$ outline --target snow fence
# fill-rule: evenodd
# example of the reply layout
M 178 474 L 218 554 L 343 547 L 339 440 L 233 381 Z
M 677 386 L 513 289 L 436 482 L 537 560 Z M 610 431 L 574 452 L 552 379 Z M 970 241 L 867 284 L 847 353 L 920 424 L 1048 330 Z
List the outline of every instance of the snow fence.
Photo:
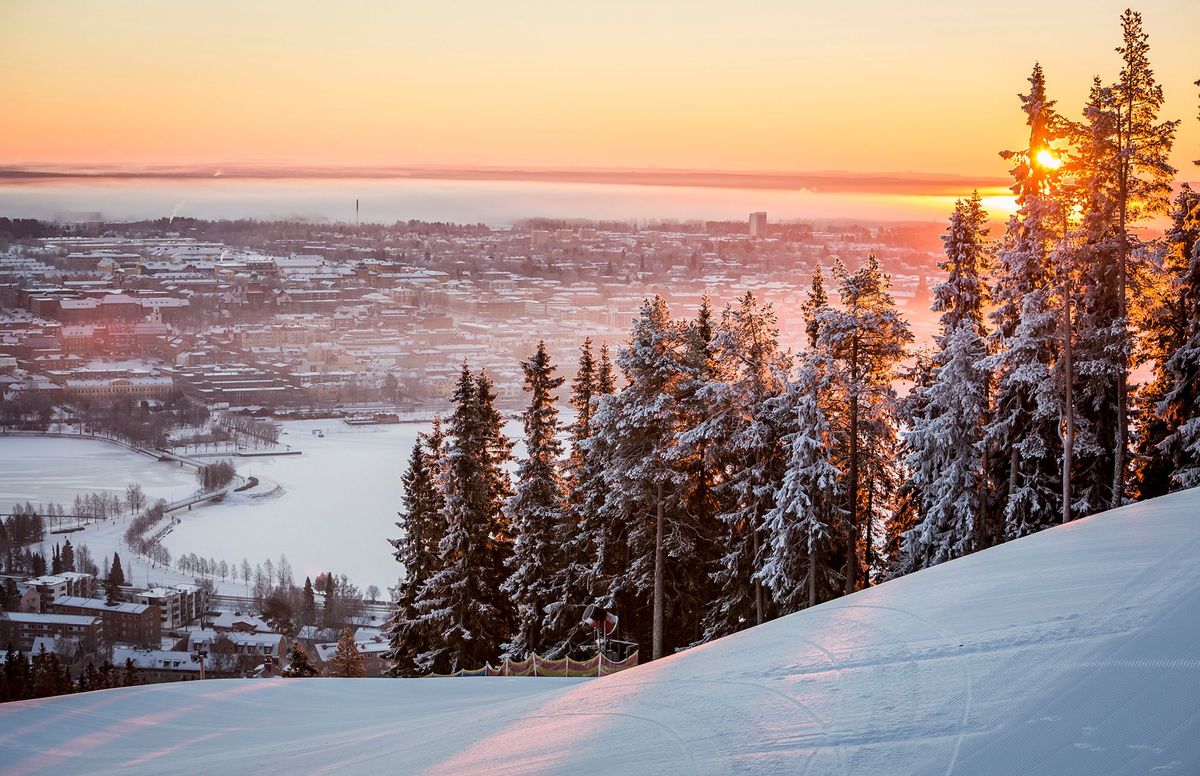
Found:
M 505 659 L 498 668 L 488 664 L 481 668 L 472 670 L 462 670 L 447 674 L 429 673 L 424 678 L 501 676 L 576 677 L 588 677 L 607 676 L 638 665 L 639 653 L 636 651 L 620 662 L 598 656 L 582 661 L 565 658 L 553 660 L 534 655 L 522 661 Z

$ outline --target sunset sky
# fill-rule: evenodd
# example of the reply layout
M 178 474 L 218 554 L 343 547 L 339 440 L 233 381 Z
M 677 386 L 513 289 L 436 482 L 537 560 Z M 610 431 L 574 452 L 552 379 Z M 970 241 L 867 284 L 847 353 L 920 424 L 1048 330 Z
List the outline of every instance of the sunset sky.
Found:
M 1044 64 L 1052 97 L 1074 118 L 1094 73 L 1109 81 L 1117 75 L 1120 2 L 1020 0 L 982 5 L 958 0 L 835 2 L 644 2 L 569 3 L 534 0 L 489 2 L 172 2 L 2 0 L 4 110 L 0 128 L 0 165 L 265 163 L 337 165 L 418 164 L 799 171 L 821 170 L 921 172 L 993 177 L 1006 173 L 996 151 L 1020 144 L 1024 132 L 1016 98 L 1035 59 Z M 1200 77 L 1200 4 L 1194 0 L 1141 2 L 1154 68 L 1168 95 L 1165 116 L 1184 119 L 1173 159 L 1183 179 L 1196 180 L 1200 141 L 1195 80 Z

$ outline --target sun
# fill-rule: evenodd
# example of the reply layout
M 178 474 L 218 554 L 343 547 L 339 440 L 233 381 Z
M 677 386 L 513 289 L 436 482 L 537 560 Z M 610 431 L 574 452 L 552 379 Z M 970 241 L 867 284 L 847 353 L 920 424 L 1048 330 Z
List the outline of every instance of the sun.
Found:
M 1063 162 L 1053 151 L 1047 148 L 1043 148 L 1036 152 L 1035 159 L 1036 164 L 1046 170 L 1057 170 L 1062 166 Z

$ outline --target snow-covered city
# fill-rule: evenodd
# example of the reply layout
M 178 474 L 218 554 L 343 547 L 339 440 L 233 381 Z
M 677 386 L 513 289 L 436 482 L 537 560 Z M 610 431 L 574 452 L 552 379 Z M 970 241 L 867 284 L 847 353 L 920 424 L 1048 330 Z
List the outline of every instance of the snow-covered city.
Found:
M 1168 0 L 1055 5 L 1022 0 L 967 11 L 953 2 L 576 4 L 178 3 L 12 0 L 1 9 L 12 65 L 0 130 L 0 774 L 369 774 L 946 776 L 1200 774 L 1200 63 L 1194 58 L 1200 6 Z

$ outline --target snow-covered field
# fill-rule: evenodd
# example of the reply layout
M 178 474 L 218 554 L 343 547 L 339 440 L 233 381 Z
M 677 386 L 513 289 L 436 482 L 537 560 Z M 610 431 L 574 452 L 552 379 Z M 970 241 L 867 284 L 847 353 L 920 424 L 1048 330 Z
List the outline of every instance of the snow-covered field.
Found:
M 197 773 L 656 774 L 1049 774 L 1196 774 L 1200 763 L 1200 489 L 1082 520 L 890 583 L 601 680 L 492 678 L 428 680 L 227 680 L 115 690 L 0 706 L 0 758 L 6 773 Z

